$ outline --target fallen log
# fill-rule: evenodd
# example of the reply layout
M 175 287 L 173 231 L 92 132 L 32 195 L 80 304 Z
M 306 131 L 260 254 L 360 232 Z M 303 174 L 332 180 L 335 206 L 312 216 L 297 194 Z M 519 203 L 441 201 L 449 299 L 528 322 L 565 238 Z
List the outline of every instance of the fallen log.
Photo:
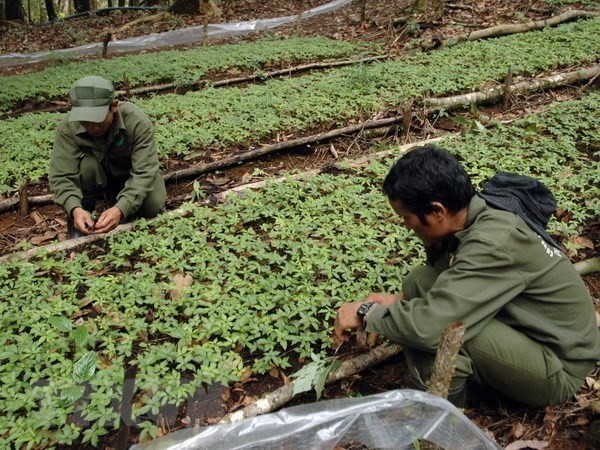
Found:
M 423 100 L 424 107 L 432 109 L 445 109 L 449 110 L 468 105 L 485 103 L 500 99 L 504 96 L 506 89 L 512 95 L 525 93 L 553 87 L 562 86 L 573 84 L 596 77 L 600 74 L 600 64 L 585 68 L 574 71 L 521 82 L 512 84 L 505 89 L 505 85 L 501 85 L 482 91 L 442 98 L 427 98 Z
M 259 73 L 211 82 L 204 80 L 200 80 L 193 84 L 185 85 L 178 85 L 174 83 L 168 83 L 131 89 L 129 94 L 134 95 L 173 89 L 182 87 L 189 88 L 200 86 L 223 87 L 253 81 L 260 79 L 274 78 L 315 69 L 321 69 L 346 66 L 355 64 L 372 62 L 388 58 L 389 54 L 372 57 L 355 60 L 343 60 L 327 62 L 313 63 L 290 67 L 286 69 L 281 69 L 268 72 Z M 126 96 L 125 90 L 120 90 L 115 93 L 118 96 Z
M 502 24 L 479 30 L 474 31 L 465 35 L 461 35 L 454 38 L 458 41 L 472 41 L 481 39 L 485 39 L 541 29 L 548 27 L 554 26 L 577 19 L 594 17 L 599 15 L 600 13 L 596 12 L 581 10 L 569 10 L 564 13 L 547 19 L 518 24 Z
M 396 344 L 384 344 L 370 351 L 343 362 L 337 370 L 329 374 L 325 384 L 329 384 L 360 372 L 367 368 L 380 363 L 401 352 L 401 346 Z M 287 403 L 293 398 L 294 386 L 294 381 L 272 392 L 255 402 L 235 412 L 226 415 L 221 419 L 219 423 L 229 423 L 271 412 Z
M 234 156 L 176 171 L 165 175 L 165 181 L 185 177 L 189 177 L 235 165 L 235 164 L 279 151 L 298 147 L 334 138 L 346 134 L 355 133 L 366 129 L 379 128 L 388 126 L 402 121 L 403 117 L 393 117 L 377 120 L 368 120 L 359 124 L 344 127 L 313 135 L 265 146 L 257 149 L 241 153 Z

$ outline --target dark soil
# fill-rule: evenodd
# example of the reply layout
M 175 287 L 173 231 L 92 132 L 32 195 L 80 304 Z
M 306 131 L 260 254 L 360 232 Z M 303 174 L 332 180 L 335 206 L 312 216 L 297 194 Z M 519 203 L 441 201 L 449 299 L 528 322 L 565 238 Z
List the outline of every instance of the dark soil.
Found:
M 299 30 L 303 36 L 320 35 L 336 39 L 384 42 L 386 51 L 399 55 L 436 35 L 449 36 L 502 23 L 511 23 L 547 18 L 562 11 L 541 1 L 475 0 L 448 3 L 442 20 L 429 22 L 423 17 L 412 18 L 417 27 L 394 25 L 394 19 L 405 15 L 406 0 L 366 0 L 366 21 L 361 21 L 361 1 L 355 1 L 338 11 L 303 21 Z M 489 391 L 471 391 L 464 414 L 502 444 L 534 440 L 548 443 L 547 449 L 597 449 L 600 437 L 592 431 L 598 429 L 599 412 L 589 406 L 600 398 L 591 385 L 584 385 L 573 399 L 564 405 L 545 408 L 529 408 Z M 249 177 L 256 167 L 268 175 L 276 175 L 299 169 L 304 170 L 329 166 L 342 158 L 355 158 L 366 152 L 380 140 L 398 140 L 397 136 L 374 136 L 364 133 L 276 154 L 220 171 L 219 175 L 207 174 L 197 177 L 206 193 L 214 193 L 258 179 Z M 0 53 L 39 51 L 71 47 L 99 41 L 99 37 L 137 19 L 152 15 L 148 12 L 127 12 L 64 21 L 54 24 L 28 25 L 10 22 L 0 23 Z M 171 415 L 170 420 L 163 422 L 165 432 L 200 424 L 212 424 L 226 412 L 232 411 L 281 386 L 292 372 L 275 371 L 267 376 L 253 376 L 228 388 L 210 387 Z M 27 214 L 22 215 L 16 210 L 0 214 L 0 255 L 16 251 L 24 245 L 44 245 L 52 241 L 65 239 L 66 217 L 58 207 L 47 204 L 31 207 Z M 409 386 L 405 362 L 401 354 L 386 362 L 326 388 L 324 398 L 370 394 Z M 223 17 L 209 22 L 228 22 L 286 16 L 323 4 L 326 0 L 275 0 L 271 1 L 245 0 L 224 2 Z M 482 111 L 498 120 L 508 120 L 528 113 L 558 96 L 570 97 L 575 92 L 568 90 L 539 94 L 515 100 L 512 110 L 502 112 L 495 106 Z M 155 23 L 131 27 L 113 38 L 119 39 L 203 24 L 206 17 L 199 14 L 178 16 Z M 456 123 L 426 121 L 401 138 L 406 142 L 412 142 L 447 131 L 457 131 Z M 189 198 L 194 178 L 168 183 L 168 208 L 173 209 Z M 584 232 L 596 246 L 572 257 L 574 261 L 598 254 L 600 223 L 590 224 Z M 585 281 L 600 313 L 600 275 L 585 276 Z M 1 69 L 0 74 L 12 74 L 43 68 L 44 64 Z M 274 29 L 271 33 L 284 38 L 299 31 L 295 24 Z M 117 431 L 107 435 L 100 448 L 116 448 L 119 437 Z M 209 45 L 218 45 L 224 42 L 254 40 L 263 35 L 253 34 L 221 41 L 211 41 Z M 30 196 L 49 194 L 46 182 L 30 188 Z M 291 405 L 317 400 L 313 392 L 295 398 Z M 138 430 L 129 430 L 129 443 L 136 442 Z M 178 170 L 191 163 L 182 161 L 177 163 Z M 354 349 L 346 343 L 346 351 L 350 357 Z M 596 370 L 592 377 L 599 379 L 600 371 Z M 71 448 L 86 448 L 79 445 Z

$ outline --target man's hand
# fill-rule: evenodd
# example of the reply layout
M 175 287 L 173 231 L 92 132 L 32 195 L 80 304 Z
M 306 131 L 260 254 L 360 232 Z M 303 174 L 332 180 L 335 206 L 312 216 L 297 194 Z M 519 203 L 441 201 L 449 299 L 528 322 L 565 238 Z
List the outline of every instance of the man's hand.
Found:
M 344 332 L 347 330 L 353 330 L 362 327 L 362 323 L 357 314 L 358 309 L 363 302 L 353 302 L 342 305 L 338 310 L 338 313 L 334 323 L 334 340 L 338 343 L 347 341 L 350 337 Z
M 93 232 L 94 222 L 91 217 L 90 213 L 81 207 L 77 207 L 73 209 L 71 214 L 72 216 L 74 228 L 84 234 L 84 235 L 88 235 Z
M 111 207 L 103 212 L 98 219 L 95 225 L 94 234 L 105 233 L 112 230 L 118 226 L 123 216 L 123 214 L 118 207 Z
M 364 300 L 367 302 L 372 302 L 377 303 L 383 305 L 389 305 L 393 303 L 404 299 L 403 293 L 397 294 L 372 293 Z

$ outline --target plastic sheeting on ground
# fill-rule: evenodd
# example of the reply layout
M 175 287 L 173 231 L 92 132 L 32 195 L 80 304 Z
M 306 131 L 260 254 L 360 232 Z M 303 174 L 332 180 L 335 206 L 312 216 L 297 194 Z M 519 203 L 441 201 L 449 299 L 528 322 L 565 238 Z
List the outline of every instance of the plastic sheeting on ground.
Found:
M 205 39 L 204 26 L 199 26 L 131 38 L 108 43 L 108 53 L 116 53 L 138 51 L 194 43 Z M 14 53 L 0 55 L 0 68 L 39 62 L 51 59 L 82 56 L 101 53 L 104 45 L 99 42 L 77 47 L 63 49 L 22 54 Z M 206 36 L 209 39 L 223 38 L 275 28 L 281 25 L 294 22 L 298 19 L 298 15 L 284 17 L 222 24 L 209 24 Z M 354 0 L 336 0 L 301 13 L 301 19 L 307 19 L 317 15 L 333 11 L 349 3 Z
M 395 390 L 369 396 L 331 400 L 291 407 L 277 412 L 231 423 L 208 426 L 197 430 L 189 429 L 178 431 L 143 445 L 133 445 L 130 450 L 186 450 L 197 449 L 218 450 L 265 449 L 325 450 L 348 444 L 361 444 L 374 449 L 414 449 L 413 443 L 420 439 L 429 441 L 445 449 L 470 450 L 496 450 L 501 448 L 493 442 L 459 410 L 445 399 L 414 390 Z

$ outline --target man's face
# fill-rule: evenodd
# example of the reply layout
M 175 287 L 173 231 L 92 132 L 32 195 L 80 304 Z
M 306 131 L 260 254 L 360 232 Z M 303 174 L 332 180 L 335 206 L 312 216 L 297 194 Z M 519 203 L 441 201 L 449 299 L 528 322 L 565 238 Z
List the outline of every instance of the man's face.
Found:
M 425 216 L 426 224 L 422 223 L 417 215 L 407 210 L 404 206 L 401 200 L 390 200 L 390 204 L 394 210 L 403 221 L 403 225 L 406 229 L 411 230 L 419 237 L 426 247 L 430 247 L 435 245 L 440 242 L 451 233 L 448 228 L 445 220 L 445 215 L 444 211 L 430 213 Z
M 112 124 L 114 119 L 114 115 L 116 111 L 116 105 L 114 102 L 109 108 L 106 116 L 104 121 L 98 123 L 85 121 L 81 121 L 80 123 L 86 130 L 89 134 L 95 137 L 100 137 L 104 135 L 108 130 Z

